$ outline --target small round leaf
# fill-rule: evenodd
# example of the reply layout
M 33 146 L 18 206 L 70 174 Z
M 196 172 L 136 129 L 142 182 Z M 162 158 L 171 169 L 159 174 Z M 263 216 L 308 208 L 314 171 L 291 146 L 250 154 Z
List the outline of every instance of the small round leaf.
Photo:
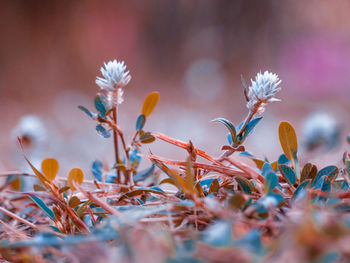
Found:
M 152 113 L 158 102 L 159 98 L 159 93 L 157 92 L 152 92 L 146 97 L 142 108 L 142 114 L 143 114 L 147 117 Z
M 140 131 L 141 130 L 142 130 L 145 124 L 146 120 L 146 116 L 143 114 L 141 114 L 137 119 L 136 126 L 136 130 Z
M 298 150 L 297 137 L 295 131 L 293 127 L 289 122 L 284 121 L 280 123 L 279 128 L 279 139 L 284 153 L 289 160 L 296 158 L 297 150 Z
M 73 168 L 69 173 L 68 177 L 68 181 L 67 182 L 72 191 L 75 191 L 76 189 L 73 184 L 73 182 L 75 182 L 79 184 L 82 184 L 84 177 L 83 171 L 81 169 L 77 168 Z
M 59 168 L 59 164 L 57 160 L 53 158 L 48 158 L 44 160 L 43 160 L 41 164 L 41 169 L 45 177 L 50 181 L 54 180 L 58 172 Z

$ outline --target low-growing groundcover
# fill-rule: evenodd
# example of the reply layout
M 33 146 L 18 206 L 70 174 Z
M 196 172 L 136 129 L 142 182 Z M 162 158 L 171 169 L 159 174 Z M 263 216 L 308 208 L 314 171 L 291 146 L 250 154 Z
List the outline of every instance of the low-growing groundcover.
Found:
M 241 79 L 248 112 L 247 117 L 237 126 L 225 119 L 217 118 L 212 121 L 223 125 L 228 129 L 227 144 L 222 146 L 222 155 L 216 158 L 198 148 L 190 141 L 184 142 L 160 133 L 145 130 L 147 121 L 159 101 L 159 92 L 152 92 L 147 96 L 141 109 L 131 141 L 127 142 L 122 128 L 118 124 L 118 107 L 124 100 L 124 90 L 131 78 L 124 62 L 113 61 L 107 62 L 101 70 L 102 76 L 96 79 L 96 84 L 102 89 L 94 98 L 95 111 L 91 111 L 83 106 L 78 106 L 95 124 L 97 133 L 114 142 L 115 164 L 109 165 L 99 160 L 92 162 L 91 170 L 95 180 L 84 179 L 83 171 L 76 167 L 66 175 L 59 175 L 59 162 L 52 158 L 43 159 L 41 167 L 34 167 L 25 153 L 24 144 L 30 143 L 30 138 L 19 138 L 25 158 L 33 170 L 33 174 L 2 172 L 1 176 L 6 178 L 6 182 L 0 186 L 0 245 L 1 261 L 8 262 L 194 262 L 350 262 L 350 193 L 349 188 L 350 156 L 346 151 L 341 157 L 344 163 L 340 168 L 333 165 L 318 167 L 311 163 L 300 166 L 298 160 L 298 142 L 296 133 L 289 122 L 281 121 L 278 130 L 282 153 L 277 160 L 259 159 L 245 149 L 244 142 L 248 136 L 253 136 L 254 127 L 263 120 L 262 115 L 268 103 L 279 100 L 274 96 L 281 90 L 278 76 L 269 72 L 259 73 L 249 86 Z M 171 160 L 143 149 L 143 144 L 150 144 L 156 139 L 184 149 L 183 160 Z M 23 182 L 33 176 L 38 179 L 30 192 L 21 191 Z M 142 170 L 138 168 L 141 158 L 150 160 L 149 168 Z M 238 154 L 254 161 L 255 166 L 251 166 L 237 159 Z

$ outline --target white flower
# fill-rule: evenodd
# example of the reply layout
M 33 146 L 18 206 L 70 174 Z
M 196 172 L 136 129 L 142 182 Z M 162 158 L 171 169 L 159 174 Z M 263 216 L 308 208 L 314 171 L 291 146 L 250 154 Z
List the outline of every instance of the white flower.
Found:
M 114 91 L 118 89 L 120 89 L 124 87 L 130 82 L 131 78 L 130 74 L 129 76 L 129 71 L 126 71 L 126 66 L 123 61 L 119 62 L 116 60 L 112 60 L 114 61 L 109 61 L 108 64 L 104 63 L 104 67 L 101 67 L 101 72 L 104 78 L 98 77 L 97 76 L 96 83 L 101 89 L 109 91 Z
M 256 111 L 259 114 L 263 113 L 265 109 L 265 105 L 270 102 L 277 101 L 281 101 L 273 96 L 282 89 L 279 86 L 281 82 L 276 74 L 270 73 L 267 71 L 265 71 L 264 74 L 258 73 L 255 80 L 251 80 L 251 86 L 249 86 L 247 95 L 248 99 L 247 108 L 252 111 Z
M 41 143 L 45 141 L 47 134 L 47 132 L 44 124 L 43 123 L 37 116 L 33 115 L 27 115 L 22 117 L 16 126 L 12 131 L 12 136 L 16 141 L 18 136 L 22 141 L 23 146 L 27 148 L 33 148 L 38 147 Z
M 322 111 L 318 111 L 311 114 L 307 117 L 303 124 L 304 143 L 307 149 L 311 150 L 316 147 L 323 145 L 329 148 L 331 148 L 337 144 L 339 139 L 340 129 L 339 125 L 334 116 L 334 115 Z
M 278 201 L 273 197 L 269 196 L 266 196 L 260 199 L 260 203 L 266 208 L 275 207 L 278 205 Z

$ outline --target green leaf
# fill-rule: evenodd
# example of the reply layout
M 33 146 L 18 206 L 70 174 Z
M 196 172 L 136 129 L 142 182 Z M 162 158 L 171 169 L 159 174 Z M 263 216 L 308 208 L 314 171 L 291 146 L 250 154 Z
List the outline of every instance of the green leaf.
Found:
M 278 179 L 275 173 L 271 172 L 269 172 L 266 176 L 264 184 L 264 192 L 267 194 L 271 192 L 278 184 Z
M 223 118 L 217 118 L 211 121 L 214 122 L 219 122 L 225 125 L 229 131 L 231 135 L 231 139 L 233 143 L 236 141 L 236 130 L 233 124 L 229 121 Z
M 56 221 L 56 218 L 54 212 L 48 207 L 46 205 L 39 197 L 34 196 L 30 196 L 31 199 L 44 211 L 47 215 L 48 216 L 54 221 Z
M 141 135 L 140 136 L 140 142 L 144 144 L 150 143 L 154 141 L 155 141 L 155 137 L 149 132 L 146 132 Z
M 159 93 L 157 92 L 152 92 L 146 97 L 144 102 L 143 105 L 142 110 L 142 114 L 143 114 L 147 117 L 152 113 L 158 102 L 159 98 Z
M 281 165 L 280 164 L 279 169 L 282 175 L 290 185 L 294 185 L 296 182 L 296 176 L 294 171 L 293 170 L 293 169 L 286 165 Z
M 284 153 L 289 160 L 296 159 L 298 147 L 297 141 L 297 137 L 295 131 L 293 127 L 289 122 L 284 121 L 280 123 L 279 128 L 279 139 Z
M 141 130 L 142 130 L 145 124 L 146 120 L 146 116 L 143 114 L 141 114 L 137 119 L 136 126 L 136 130 L 140 131 Z
M 92 112 L 88 109 L 83 106 L 79 105 L 78 108 L 88 115 L 90 117 L 94 119 L 95 117 L 96 119 L 96 114 Z

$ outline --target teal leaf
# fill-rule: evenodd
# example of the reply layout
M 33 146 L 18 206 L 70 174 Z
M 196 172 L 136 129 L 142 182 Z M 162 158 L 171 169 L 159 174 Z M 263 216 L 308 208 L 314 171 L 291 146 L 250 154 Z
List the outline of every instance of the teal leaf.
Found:
M 256 118 L 250 121 L 246 126 L 244 133 L 244 138 L 250 135 L 250 134 L 253 130 L 255 127 L 260 121 L 263 117 L 258 117 L 260 118 Z
M 142 130 L 146 122 L 146 116 L 143 114 L 142 114 L 137 118 L 136 125 L 136 130 L 140 131 L 141 130 Z
M 59 229 L 58 227 L 54 226 L 49 226 L 52 230 L 58 233 L 62 234 L 62 233 Z
M 294 185 L 296 182 L 296 176 L 294 171 L 293 170 L 293 169 L 286 165 L 281 165 L 280 164 L 279 169 L 282 175 L 287 181 L 289 184 Z
M 216 247 L 226 247 L 232 244 L 232 232 L 231 225 L 228 221 L 217 221 L 209 226 L 203 233 L 203 240 L 204 242 Z
M 341 189 L 345 191 L 348 190 L 349 186 L 349 185 L 345 180 L 342 182 Z
M 261 171 L 263 176 L 266 177 L 267 175 L 268 174 L 273 172 L 272 166 L 268 163 L 266 161 L 263 165 L 262 169 Z
M 102 181 L 102 172 L 103 174 L 102 169 L 103 165 L 101 161 L 99 160 L 95 160 L 92 164 L 92 173 L 93 175 L 98 181 Z
M 250 194 L 251 194 L 254 189 L 253 185 L 252 184 L 247 178 L 239 176 L 236 176 L 235 179 L 237 182 L 239 186 L 245 193 Z
M 338 169 L 336 166 L 327 166 L 319 171 L 313 181 L 311 185 L 311 187 L 316 187 L 314 186 L 319 185 L 319 179 L 320 181 L 323 176 L 333 176 L 337 175 L 339 170 Z
M 141 161 L 141 157 L 137 154 L 139 154 L 138 150 L 136 148 L 134 149 L 129 151 L 130 157 L 130 163 L 133 165 L 135 161 L 137 161 L 139 165 Z M 123 160 L 124 164 L 126 163 L 125 160 Z
M 250 153 L 246 151 L 242 152 L 240 152 L 239 155 L 250 158 L 255 158 L 255 156 Z
M 96 95 L 95 98 L 94 102 L 96 110 L 103 116 L 105 116 L 108 109 L 106 99 L 103 95 L 99 93 L 99 94 Z
M 231 135 L 232 142 L 235 142 L 236 140 L 236 130 L 233 124 L 229 121 L 223 118 L 217 118 L 211 121 L 214 122 L 219 122 L 225 125 L 228 129 Z
M 56 218 L 54 212 L 48 207 L 46 205 L 39 197 L 34 196 L 30 196 L 31 199 L 44 211 L 47 215 L 48 216 L 54 221 L 56 221 Z
M 153 174 L 155 168 L 155 164 L 151 164 L 153 165 L 149 168 L 141 171 L 135 174 L 133 178 L 135 182 L 139 182 L 144 180 L 148 178 L 149 176 Z
M 233 143 L 231 134 L 230 131 L 227 135 L 227 140 L 229 144 L 230 145 L 234 144 Z
M 109 138 L 111 135 L 109 131 L 102 126 L 103 125 L 98 124 L 96 127 L 96 132 L 97 130 L 98 134 L 105 138 Z
M 286 156 L 285 154 L 281 154 L 278 159 L 278 165 L 285 164 L 283 165 L 287 165 L 290 161 Z
M 311 180 L 306 180 L 302 182 L 298 187 L 293 194 L 292 199 L 293 200 L 298 200 L 306 195 L 306 189 Z
M 271 172 L 266 175 L 266 176 L 264 184 L 264 192 L 266 193 L 270 193 L 278 184 L 278 178 L 275 173 Z
M 88 115 L 88 116 L 92 118 L 96 118 L 96 114 L 92 112 L 88 109 L 83 106 L 79 105 L 78 108 Z
M 261 238 L 262 234 L 260 230 L 254 229 L 246 234 L 243 238 L 240 239 L 235 242 L 237 246 L 240 246 L 244 248 L 252 253 L 256 254 L 260 254 L 264 251 L 264 247 L 262 243 Z

